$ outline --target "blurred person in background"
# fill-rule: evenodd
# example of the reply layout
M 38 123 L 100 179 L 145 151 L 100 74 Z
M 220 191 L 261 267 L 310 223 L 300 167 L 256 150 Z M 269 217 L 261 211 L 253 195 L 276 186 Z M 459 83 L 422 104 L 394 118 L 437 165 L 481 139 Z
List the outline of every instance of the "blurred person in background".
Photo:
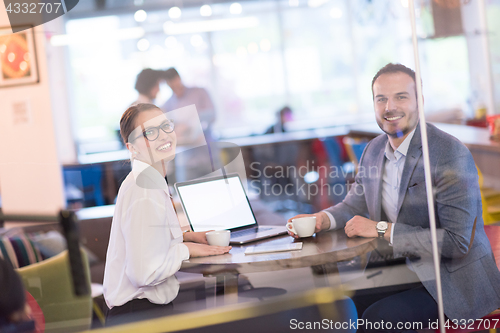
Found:
M 284 125 L 288 122 L 289 122 L 293 120 L 293 113 L 290 107 L 288 106 L 284 106 L 283 108 L 276 113 L 277 120 L 275 124 L 268 128 L 264 134 L 268 134 L 275 133 L 285 132 L 286 130 Z
M 148 68 L 141 71 L 137 76 L 135 88 L 139 94 L 137 98 L 130 106 L 136 105 L 142 103 L 149 103 L 154 104 L 156 97 L 160 90 L 160 83 L 162 76 L 162 71 L 155 70 Z M 121 145 L 121 149 L 125 149 L 125 145 L 124 145 L 122 140 L 119 126 L 116 126 L 115 131 L 117 138 Z M 119 179 L 123 179 L 121 176 Z
M 139 95 L 136 101 L 132 105 L 143 103 L 154 103 L 155 100 L 160 90 L 159 86 L 162 74 L 162 71 L 159 71 L 148 68 L 146 68 L 139 73 L 136 80 L 135 89 L 138 91 Z
M 213 103 L 208 93 L 204 88 L 196 87 L 189 87 L 185 86 L 179 74 L 175 68 L 169 68 L 163 72 L 162 78 L 166 80 L 167 85 L 172 89 L 172 95 L 161 108 L 176 123 L 176 131 L 178 138 L 178 144 L 184 148 L 184 151 L 176 156 L 175 163 L 175 177 L 176 181 L 184 181 L 196 179 L 207 175 L 207 171 L 206 164 L 210 165 L 219 155 L 218 151 L 212 143 L 212 125 L 215 120 L 215 112 Z
M 170 68 L 163 72 L 162 78 L 166 80 L 167 85 L 172 89 L 172 97 L 160 108 L 165 112 L 171 111 L 194 104 L 198 113 L 202 128 L 207 142 L 212 141 L 211 128 L 216 118 L 214 106 L 212 101 L 208 93 L 204 88 L 198 87 L 189 87 L 185 86 L 179 74 L 175 68 Z
M 307 147 L 297 142 L 290 141 L 288 142 L 280 142 L 279 144 L 255 146 L 253 149 L 254 161 L 258 162 L 257 167 L 260 171 L 260 177 L 259 181 L 262 196 L 274 200 L 276 196 L 272 192 L 272 188 L 279 185 L 283 189 L 290 184 L 293 185 L 288 192 L 282 191 L 282 196 L 279 201 L 283 202 L 287 198 L 295 201 L 295 203 L 299 201 L 296 189 L 301 181 L 295 172 L 282 171 L 292 167 L 296 167 L 305 160 L 305 155 L 307 155 Z M 272 125 L 266 130 L 264 134 L 284 133 L 286 130 L 284 125 L 293 120 L 293 111 L 289 106 L 285 106 L 276 112 L 276 123 Z M 277 210 L 287 210 L 282 207 Z

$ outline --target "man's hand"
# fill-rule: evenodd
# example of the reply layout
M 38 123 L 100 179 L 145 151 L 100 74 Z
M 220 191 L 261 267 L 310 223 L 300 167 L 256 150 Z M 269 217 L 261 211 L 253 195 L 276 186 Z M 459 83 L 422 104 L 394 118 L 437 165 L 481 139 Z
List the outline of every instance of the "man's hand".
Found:
M 356 215 L 350 220 L 346 224 L 344 228 L 345 232 L 348 237 L 356 237 L 356 236 L 368 238 L 374 237 L 378 237 L 378 233 L 376 228 L 377 222 L 371 220 L 361 216 Z M 390 234 L 391 223 L 388 223 L 389 227 L 386 232 L 385 236 L 391 235 Z
M 206 238 L 206 233 L 209 231 L 204 231 L 206 232 L 186 232 L 183 234 L 183 238 L 184 242 L 190 242 L 204 244 L 208 244 L 208 242 Z
M 319 232 L 323 230 L 328 230 L 330 227 L 330 220 L 327 215 L 323 212 L 318 212 L 320 213 L 310 214 L 300 214 L 289 219 L 287 222 L 291 222 L 293 218 L 294 219 L 304 217 L 316 217 L 316 220 L 315 233 Z M 289 235 L 295 238 L 299 238 L 298 236 L 288 229 L 288 231 Z
M 201 257 L 206 256 L 219 255 L 227 253 L 231 250 L 232 246 L 213 246 L 188 242 L 183 243 L 188 247 L 190 255 L 190 257 Z

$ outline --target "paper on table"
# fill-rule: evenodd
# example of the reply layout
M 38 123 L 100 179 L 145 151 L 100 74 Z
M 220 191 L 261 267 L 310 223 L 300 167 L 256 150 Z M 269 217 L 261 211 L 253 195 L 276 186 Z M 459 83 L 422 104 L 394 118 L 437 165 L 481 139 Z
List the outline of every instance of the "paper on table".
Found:
M 292 251 L 297 250 L 301 250 L 302 248 L 303 243 L 301 242 L 297 242 L 299 243 L 285 244 L 269 246 L 255 246 L 249 247 L 245 250 L 245 254 L 256 254 L 274 252 Z

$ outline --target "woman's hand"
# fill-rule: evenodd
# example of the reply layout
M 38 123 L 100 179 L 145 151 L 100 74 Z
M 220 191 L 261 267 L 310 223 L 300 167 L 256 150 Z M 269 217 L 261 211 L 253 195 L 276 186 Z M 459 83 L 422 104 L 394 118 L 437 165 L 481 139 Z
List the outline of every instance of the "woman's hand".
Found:
M 210 231 L 206 231 L 204 232 L 186 232 L 183 234 L 183 238 L 184 242 L 190 242 L 204 244 L 208 244 L 206 237 L 206 233 Z
M 203 244 L 199 244 L 190 242 L 185 242 L 184 244 L 188 247 L 190 255 L 190 257 L 201 257 L 206 256 L 219 255 L 227 253 L 231 250 L 232 246 L 212 246 Z

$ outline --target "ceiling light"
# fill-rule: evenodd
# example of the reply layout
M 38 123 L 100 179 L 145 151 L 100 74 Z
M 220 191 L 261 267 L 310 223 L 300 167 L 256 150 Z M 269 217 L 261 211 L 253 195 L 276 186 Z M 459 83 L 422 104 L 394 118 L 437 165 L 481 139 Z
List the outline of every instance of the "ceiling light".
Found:
M 242 8 L 241 4 L 237 3 L 232 3 L 230 6 L 230 13 L 236 15 L 241 14 L 242 12 Z
M 181 14 L 181 9 L 178 7 L 171 7 L 168 12 L 169 17 L 173 19 L 175 19 L 180 18 L 182 13 Z
M 208 5 L 204 5 L 200 8 L 200 12 L 201 16 L 208 17 L 212 15 L 212 10 L 210 6 Z
M 149 41 L 147 39 L 143 38 L 144 39 L 140 39 L 137 43 L 137 47 L 140 51 L 144 51 L 148 50 L 148 49 L 150 45 Z
M 232 19 L 227 19 L 209 20 L 190 22 L 183 22 L 175 23 L 171 21 L 166 22 L 163 26 L 165 34 L 170 35 L 197 33 L 214 31 L 230 30 L 257 27 L 260 23 L 257 17 L 245 17 L 244 18 Z
M 144 29 L 141 27 L 136 27 L 132 28 L 128 28 L 111 31 L 106 31 L 96 34 L 86 32 L 77 34 L 73 34 L 55 35 L 50 38 L 50 43 L 54 46 L 74 45 L 79 44 L 88 44 L 104 42 L 108 42 L 114 40 L 118 40 L 137 39 L 143 37 L 145 33 Z
M 328 2 L 330 0 L 308 0 L 308 6 L 312 8 L 316 8 L 321 6 Z
M 138 22 L 143 22 L 145 21 L 147 17 L 147 13 L 143 10 L 137 10 L 134 15 L 134 19 Z

